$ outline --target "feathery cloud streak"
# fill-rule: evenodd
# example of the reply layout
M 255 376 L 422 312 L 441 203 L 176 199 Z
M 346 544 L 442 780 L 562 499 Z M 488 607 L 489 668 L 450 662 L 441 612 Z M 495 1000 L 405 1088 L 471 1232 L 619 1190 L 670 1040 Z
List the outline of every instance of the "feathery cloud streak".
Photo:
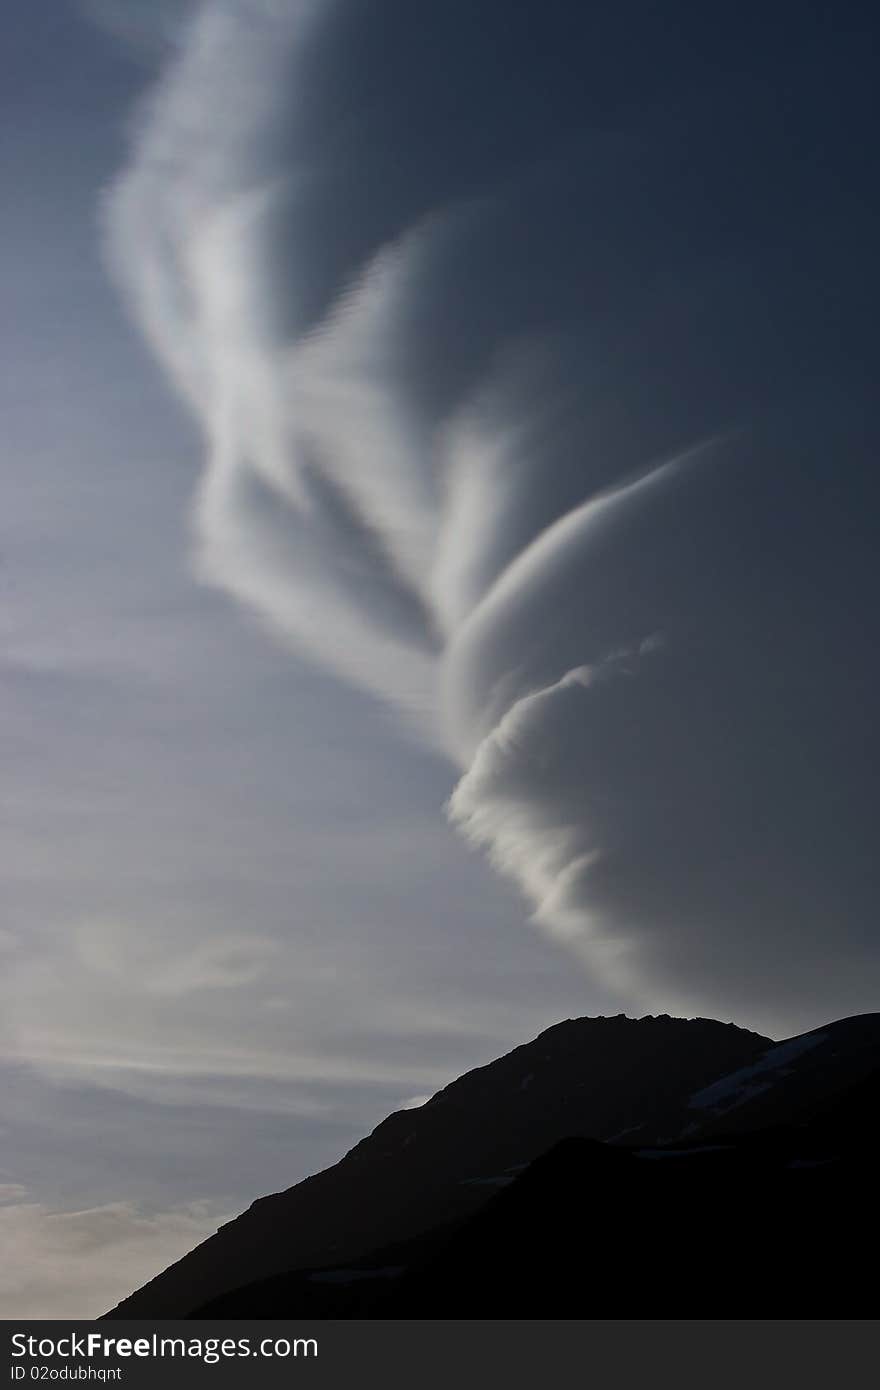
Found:
M 194 507 L 195 567 L 323 666 L 396 704 L 462 768 L 450 815 L 533 900 L 537 919 L 621 987 L 650 1004 L 748 1012 L 786 996 L 818 1014 L 867 1006 L 878 979 L 873 885 L 875 610 L 876 409 L 870 406 L 877 207 L 864 136 L 869 87 L 864 35 L 785 6 L 772 21 L 750 4 L 726 25 L 685 3 L 659 18 L 637 0 L 604 13 L 563 4 L 369 4 L 364 0 L 217 0 L 202 7 L 142 114 L 132 160 L 108 204 L 111 252 L 130 302 L 161 360 L 203 424 L 210 449 Z

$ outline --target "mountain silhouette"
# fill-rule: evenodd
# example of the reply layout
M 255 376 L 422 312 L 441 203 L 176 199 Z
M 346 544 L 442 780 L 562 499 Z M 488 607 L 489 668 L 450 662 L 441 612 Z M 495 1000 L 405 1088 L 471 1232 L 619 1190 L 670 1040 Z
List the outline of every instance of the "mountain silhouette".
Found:
M 854 1293 L 853 1234 L 869 1220 L 880 1067 L 880 1014 L 843 1020 L 781 1043 L 713 1020 L 590 1018 L 558 1023 L 533 1041 L 453 1082 L 420 1108 L 392 1114 L 333 1167 L 255 1205 L 107 1314 L 109 1318 L 210 1317 L 606 1317 L 640 1315 L 775 1316 L 774 1308 L 830 1307 L 822 1289 L 851 1317 Z

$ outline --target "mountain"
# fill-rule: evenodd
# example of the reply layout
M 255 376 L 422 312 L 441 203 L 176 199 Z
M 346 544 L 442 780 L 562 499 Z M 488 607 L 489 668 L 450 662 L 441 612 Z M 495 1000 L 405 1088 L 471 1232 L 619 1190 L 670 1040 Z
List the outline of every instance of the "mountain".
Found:
M 426 1319 L 597 1318 L 874 1317 L 877 1298 L 870 1270 L 878 1227 L 875 1197 L 876 1167 L 871 1154 L 816 1143 L 800 1126 L 797 1131 L 774 1130 L 721 1143 L 630 1150 L 585 1139 L 563 1140 L 466 1221 L 413 1242 L 373 1253 L 353 1268 L 296 1272 L 260 1281 L 211 1300 L 192 1316 L 210 1318 L 409 1318 Z
M 739 1307 L 727 1285 L 740 1269 L 745 1293 L 789 1261 L 791 1279 L 804 1277 L 806 1255 L 794 1259 L 812 1229 L 832 1251 L 826 1215 L 835 1205 L 852 1220 L 867 1197 L 880 1051 L 880 1015 L 864 1015 L 782 1042 L 709 1020 L 603 1018 L 568 1020 L 509 1054 L 456 1080 L 418 1109 L 393 1114 L 333 1167 L 255 1205 L 109 1313 L 110 1318 L 281 1316 L 628 1316 L 674 1306 L 686 1317 L 710 1287 L 726 1307 Z

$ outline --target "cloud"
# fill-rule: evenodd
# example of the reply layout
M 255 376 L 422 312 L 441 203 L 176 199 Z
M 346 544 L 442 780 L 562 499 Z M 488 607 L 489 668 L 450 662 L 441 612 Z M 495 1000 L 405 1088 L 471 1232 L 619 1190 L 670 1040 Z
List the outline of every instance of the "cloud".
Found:
M 39 1203 L 13 1200 L 0 1205 L 0 1227 L 5 1255 L 0 1278 L 0 1297 L 5 1315 L 9 1320 L 46 1318 L 48 1308 L 55 1319 L 89 1319 L 98 1317 L 117 1301 L 121 1290 L 139 1287 L 160 1269 L 177 1260 L 212 1233 L 233 1214 L 206 1203 L 188 1203 L 165 1211 L 148 1212 L 124 1201 L 77 1211 L 54 1211 Z
M 154 61 L 156 57 L 165 54 L 170 46 L 178 41 L 187 18 L 194 10 L 198 0 L 78 0 L 86 17 L 117 39 L 122 40 L 131 52 Z
M 869 1006 L 877 981 L 871 707 L 879 673 L 870 628 L 878 592 L 870 522 L 876 512 L 876 415 L 867 385 L 876 352 L 866 290 L 874 282 L 871 175 L 862 153 L 861 35 L 799 17 L 797 47 L 752 4 L 720 29 L 688 8 L 674 24 L 636 0 L 611 13 L 569 6 L 450 3 L 425 14 L 398 0 L 277 6 L 266 0 L 225 0 L 205 7 L 144 110 L 131 160 L 107 207 L 112 260 L 135 315 L 204 429 L 209 451 L 193 512 L 195 571 L 321 665 L 404 708 L 462 771 L 451 817 L 533 901 L 536 920 L 632 1000 L 731 1013 L 761 1026 Z

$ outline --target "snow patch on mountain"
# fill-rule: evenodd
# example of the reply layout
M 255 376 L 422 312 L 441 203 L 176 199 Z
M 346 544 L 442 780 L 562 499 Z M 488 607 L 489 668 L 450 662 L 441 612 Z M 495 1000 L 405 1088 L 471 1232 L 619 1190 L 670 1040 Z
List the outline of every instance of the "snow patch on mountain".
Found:
M 725 1114 L 760 1093 L 769 1089 L 788 1073 L 789 1064 L 824 1041 L 827 1033 L 811 1033 L 794 1038 L 770 1048 L 754 1063 L 717 1080 L 694 1094 L 688 1099 L 688 1108 L 709 1110 L 712 1114 Z

